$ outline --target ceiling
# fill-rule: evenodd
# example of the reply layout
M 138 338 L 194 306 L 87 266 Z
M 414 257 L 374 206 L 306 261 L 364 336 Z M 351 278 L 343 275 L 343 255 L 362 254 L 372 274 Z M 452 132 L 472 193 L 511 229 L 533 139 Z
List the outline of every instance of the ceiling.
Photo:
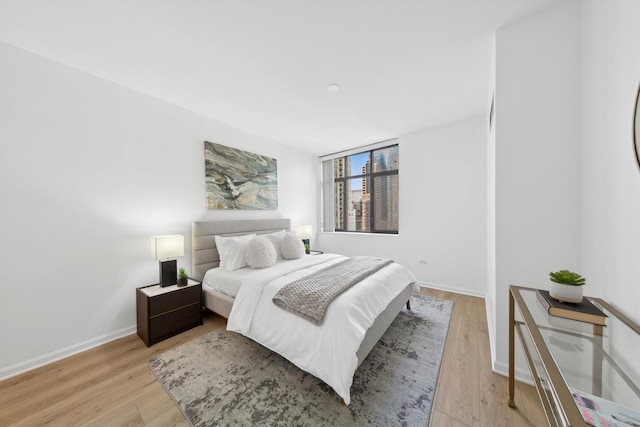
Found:
M 0 40 L 56 61 L 197 112 L 242 129 L 319 155 L 380 141 L 487 112 L 492 31 L 555 0 L 108 0 L 0 0 Z M 333 82 L 341 87 L 336 93 L 326 90 Z

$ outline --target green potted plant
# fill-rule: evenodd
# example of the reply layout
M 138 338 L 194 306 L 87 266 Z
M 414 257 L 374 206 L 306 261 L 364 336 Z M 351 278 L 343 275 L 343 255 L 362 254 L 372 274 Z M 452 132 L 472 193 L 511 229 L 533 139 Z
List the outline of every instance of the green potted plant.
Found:
M 177 286 L 180 287 L 186 286 L 188 283 L 188 277 L 185 268 L 181 267 L 180 269 L 179 267 L 178 279 Z
M 583 285 L 585 285 L 585 278 L 579 274 L 568 270 L 561 270 L 556 272 L 550 272 L 549 274 L 551 282 L 549 292 L 552 297 L 562 302 L 579 303 L 583 300 Z

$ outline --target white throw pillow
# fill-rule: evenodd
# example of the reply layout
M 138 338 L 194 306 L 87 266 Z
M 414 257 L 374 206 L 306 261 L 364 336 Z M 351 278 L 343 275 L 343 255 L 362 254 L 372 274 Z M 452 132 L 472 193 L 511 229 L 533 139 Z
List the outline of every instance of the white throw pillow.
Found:
M 247 266 L 245 254 L 247 245 L 257 234 L 247 234 L 249 235 L 228 237 L 215 236 L 215 240 L 220 259 L 220 263 L 219 268 L 228 271 L 233 271 Z
M 258 269 L 270 267 L 274 265 L 277 257 L 275 248 L 271 241 L 266 237 L 254 237 L 248 244 L 246 250 L 246 261 L 251 268 Z
M 302 258 L 305 254 L 305 250 L 304 245 L 301 239 L 292 233 L 287 233 L 284 237 L 281 246 L 282 253 L 284 258 L 289 260 Z
M 269 239 L 273 245 L 276 251 L 277 259 L 283 259 L 282 251 L 281 249 L 282 241 L 284 237 L 287 233 L 284 231 L 278 231 L 280 232 L 269 233 L 271 234 L 266 234 L 265 237 Z

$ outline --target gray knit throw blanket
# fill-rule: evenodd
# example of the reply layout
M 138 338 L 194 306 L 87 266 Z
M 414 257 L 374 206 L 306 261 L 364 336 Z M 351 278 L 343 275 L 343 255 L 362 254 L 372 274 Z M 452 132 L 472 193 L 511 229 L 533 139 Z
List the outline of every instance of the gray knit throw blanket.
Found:
M 392 260 L 363 256 L 356 256 L 332 265 L 315 273 L 296 280 L 286 285 L 276 293 L 272 300 L 275 305 L 283 309 L 299 316 L 319 326 L 323 324 L 328 306 L 333 300 L 352 286 L 381 269 L 385 266 L 392 263 Z

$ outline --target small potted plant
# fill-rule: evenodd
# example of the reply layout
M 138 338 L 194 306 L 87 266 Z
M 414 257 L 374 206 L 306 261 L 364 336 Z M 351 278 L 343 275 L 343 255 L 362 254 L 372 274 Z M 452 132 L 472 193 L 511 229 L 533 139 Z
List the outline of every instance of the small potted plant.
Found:
M 188 277 L 185 268 L 181 267 L 180 269 L 179 267 L 178 279 L 177 286 L 179 287 L 183 287 L 187 285 L 188 283 Z
M 552 297 L 562 302 L 577 303 L 582 302 L 583 296 L 583 285 L 585 285 L 585 278 L 579 274 L 566 270 L 561 270 L 556 272 L 550 272 L 549 274 L 551 282 L 549 292 Z

